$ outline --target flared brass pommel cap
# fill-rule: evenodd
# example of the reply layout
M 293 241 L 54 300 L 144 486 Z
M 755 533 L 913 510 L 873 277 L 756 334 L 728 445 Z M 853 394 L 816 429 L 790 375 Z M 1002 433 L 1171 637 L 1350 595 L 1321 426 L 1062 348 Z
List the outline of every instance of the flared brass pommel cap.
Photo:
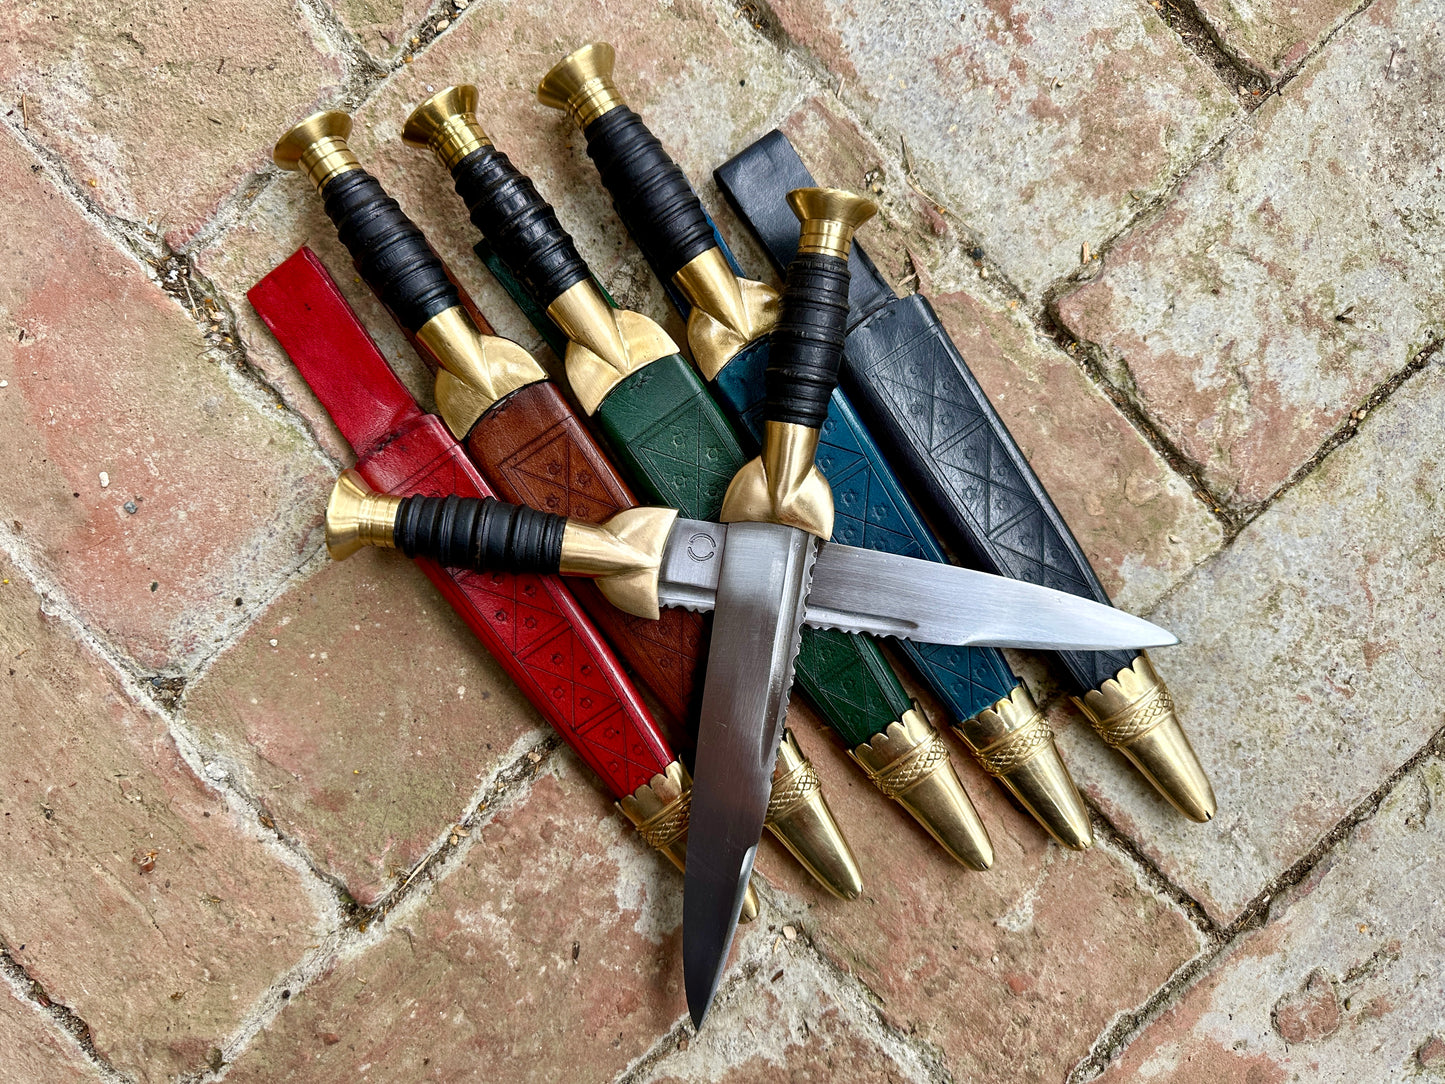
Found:
M 1200 823 L 1210 820 L 1218 808 L 1210 783 L 1178 719 L 1170 692 L 1153 668 L 1147 654 L 1141 653 L 1130 666 L 1075 701 L 1098 734 L 1110 745 L 1121 751 L 1182 814 Z
M 585 129 L 594 120 L 625 102 L 612 80 L 615 63 L 615 49 L 607 42 L 596 42 L 578 49 L 556 64 L 540 81 L 537 92 L 538 100 L 546 106 L 567 111 L 580 129 Z
M 347 143 L 352 127 L 352 118 L 343 111 L 324 111 L 316 113 L 297 124 L 281 137 L 273 149 L 273 161 L 282 169 L 305 172 L 319 192 L 334 175 L 361 167 L 359 162 Z
M 430 149 L 449 171 L 479 147 L 493 145 L 476 116 L 478 89 L 472 85 L 459 85 L 446 88 L 428 98 L 409 115 L 403 126 L 402 140 L 411 145 Z
M 687 770 L 680 761 L 673 761 L 659 774 L 617 803 L 619 808 L 633 824 L 646 843 L 664 855 L 680 871 L 684 870 L 689 822 L 692 780 Z M 759 912 L 758 898 L 750 882 L 745 894 L 740 918 L 740 922 L 751 922 Z
M 798 252 L 832 255 L 846 260 L 855 231 L 877 213 L 878 207 L 872 200 L 845 190 L 826 188 L 799 188 L 787 193 L 788 204 L 802 223 Z
M 342 561 L 366 546 L 394 548 L 395 521 L 402 498 L 393 495 L 373 492 L 355 469 L 346 469 L 338 479 L 329 498 L 325 515 L 325 542 L 330 558 Z
M 957 861 L 974 870 L 985 871 L 993 864 L 994 853 L 989 835 L 957 775 L 944 742 L 921 710 L 915 707 L 870 740 L 849 752 L 881 792 L 904 807 Z
M 970 719 L 952 726 L 986 772 L 994 776 L 1060 844 L 1079 851 L 1091 847 L 1093 839 L 1089 814 L 1066 767 L 1058 753 L 1051 730 L 1027 689 L 1021 683 L 1008 695 Z
M 816 769 L 799 748 L 791 731 L 785 728 L 772 779 L 772 789 L 765 823 L 768 828 L 821 885 L 841 899 L 855 899 L 862 890 L 861 870 L 824 797 Z

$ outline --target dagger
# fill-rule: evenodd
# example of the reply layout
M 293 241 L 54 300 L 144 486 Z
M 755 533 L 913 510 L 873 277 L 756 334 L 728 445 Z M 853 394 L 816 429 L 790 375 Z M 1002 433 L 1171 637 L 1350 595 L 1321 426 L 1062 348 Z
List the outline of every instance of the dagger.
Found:
M 917 482 L 917 492 L 938 525 L 981 568 L 1108 602 L 1108 597 L 1078 543 L 926 299 L 920 295 L 898 298 L 861 249 L 856 248 L 842 379 L 896 460 Z M 1073 699 L 1102 740 L 1125 755 L 1167 800 L 1193 821 L 1209 821 L 1218 807 L 1212 787 L 1177 716 L 1169 691 L 1146 653 L 1065 654 L 1060 657 L 1077 686 Z M 779 268 L 790 261 L 797 237 L 783 201 L 786 191 L 815 182 L 785 136 L 774 130 L 714 171 L 718 186 Z
M 538 99 L 569 114 L 585 134 L 588 153 L 614 200 L 614 207 L 686 321 L 693 359 L 732 418 L 760 444 L 769 332 L 777 320 L 777 292 L 769 286 L 743 277 L 686 177 L 639 116 L 626 105 L 614 81 L 615 52 L 608 43 L 584 45 L 554 66 L 539 84 Z M 1093 841 L 1088 814 L 1034 699 L 997 650 L 904 642 L 901 652 L 956 720 L 954 728 L 986 772 L 995 776 L 1061 844 L 1085 848 Z M 840 497 L 834 539 L 943 562 L 943 551 L 906 496 L 842 389 L 835 389 L 820 440 L 817 463 Z M 849 752 L 875 778 L 889 781 L 886 791 L 926 824 L 943 796 L 942 759 L 926 777 L 919 770 L 937 733 L 919 710 Z

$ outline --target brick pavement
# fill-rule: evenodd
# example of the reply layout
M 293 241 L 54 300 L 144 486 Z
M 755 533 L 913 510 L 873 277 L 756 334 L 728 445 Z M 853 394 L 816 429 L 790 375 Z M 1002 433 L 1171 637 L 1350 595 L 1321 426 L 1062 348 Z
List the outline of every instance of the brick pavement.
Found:
M 1441 204 L 1445 7 L 1438 0 L 889 4 L 871 0 L 615 0 L 607 5 L 397 0 L 57 3 L 0 12 L 0 179 L 11 196 L 0 267 L 0 717 L 0 834 L 0 1061 L 6 1081 L 713 1080 L 1236 1081 L 1445 1079 L 1445 997 L 1440 976 L 1441 598 L 1445 205 Z M 713 164 L 773 125 L 785 129 L 824 181 L 871 190 L 885 207 L 868 245 L 895 284 L 928 293 L 1118 600 L 1175 628 L 1185 642 L 1159 659 L 1220 798 L 1210 825 L 1185 824 L 1079 722 L 1043 661 L 1017 656 L 1097 817 L 1093 852 L 1061 851 L 969 764 L 960 766 L 999 853 L 991 873 L 963 873 L 871 791 L 823 730 L 801 729 L 865 871 L 864 897 L 847 904 L 822 896 L 765 840 L 764 905 L 702 1035 L 686 1026 L 679 981 L 680 881 L 636 837 L 417 572 L 382 553 L 330 567 L 318 551 L 321 499 L 350 452 L 244 301 L 244 289 L 303 241 L 315 247 L 423 400 L 430 381 L 348 266 L 314 195 L 266 158 L 281 129 L 323 104 L 356 110 L 356 150 L 423 226 L 500 330 L 535 348 L 536 337 L 469 257 L 472 235 L 434 162 L 395 139 L 402 116 L 433 88 L 479 82 L 486 126 L 551 199 L 594 267 L 628 303 L 679 327 L 617 221 L 567 120 L 531 100 L 533 83 L 564 52 L 598 36 L 615 42 L 628 95 L 693 177 L 752 271 L 765 265 L 705 178 Z

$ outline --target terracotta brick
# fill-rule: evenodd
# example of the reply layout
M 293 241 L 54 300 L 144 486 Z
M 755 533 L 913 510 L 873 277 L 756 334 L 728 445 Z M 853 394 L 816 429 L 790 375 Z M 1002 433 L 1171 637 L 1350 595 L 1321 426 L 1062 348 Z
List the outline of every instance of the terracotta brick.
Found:
M 1213 782 L 1221 809 L 1207 826 L 1187 822 L 1146 791 L 1133 772 L 1081 727 L 1062 735 L 1061 747 L 1096 801 L 1162 870 L 1223 924 L 1313 848 L 1332 827 L 1432 737 L 1441 724 L 1445 653 L 1434 631 L 1445 583 L 1438 526 L 1445 480 L 1437 452 L 1445 429 L 1445 371 L 1436 365 L 1409 381 L 1313 474 L 1247 527 L 1229 548 L 1199 570 L 1149 616 L 1178 635 L 1183 644 L 1156 653 L 1191 739 Z
M 1077 336 L 1098 344 L 1123 368 L 1139 402 L 1184 453 L 1201 466 L 1206 480 L 1223 500 L 1245 506 L 1268 497 L 1306 461 L 1368 395 L 1445 332 L 1441 319 L 1445 201 L 1438 174 L 1437 89 L 1445 75 L 1445 43 L 1436 7 L 1425 3 L 1389 0 L 1369 7 L 1260 110 L 1220 156 L 1201 165 L 1154 222 L 1136 230 L 1110 252 L 1097 279 L 1061 300 L 1060 318 Z
M 1359 8 L 1359 4 L 1341 0 L 1313 0 L 1281 2 L 1243 3 L 1238 0 L 1201 0 L 1198 9 L 1227 53 L 1275 79 L 1295 65 Z
M 552 758 L 527 793 L 496 812 L 457 869 L 425 900 L 390 916 L 385 939 L 361 955 L 347 957 L 292 1001 L 238 1061 L 228 1080 L 241 1084 L 260 1081 L 351 1082 L 408 1080 L 549 1082 L 612 1079 L 685 1015 L 680 956 L 681 880 L 674 869 L 645 847 L 592 783 L 563 758 Z M 740 937 L 745 952 L 755 934 Z
M 7 524 L 29 556 L 59 586 L 84 622 L 145 668 L 183 672 L 241 626 L 253 602 L 266 595 L 319 544 L 319 520 L 330 475 L 302 432 L 275 415 L 274 404 L 241 393 L 236 380 L 208 350 L 193 321 L 41 175 L 8 134 L 0 135 L 0 180 L 12 202 L 0 263 L 0 424 L 10 448 L 0 483 Z
M 975 767 L 956 757 L 961 776 L 992 837 L 997 861 L 988 873 L 972 873 L 951 860 L 899 807 L 883 802 L 835 741 L 811 731 L 798 735 L 817 766 L 832 807 L 855 850 L 863 872 L 864 894 L 851 904 L 823 897 L 806 882 L 806 875 L 780 862 L 768 865 L 768 876 L 807 909 L 800 926 L 825 957 L 865 985 L 880 1000 L 885 1024 L 939 1049 L 953 1077 L 968 1080 L 1059 1080 L 1075 1065 L 1120 1007 L 1141 1004 L 1172 972 L 1201 950 L 1200 939 L 1179 910 L 1152 895 L 1120 856 L 1100 846 L 1086 853 L 1069 852 L 1054 844 Z
M 1445 939 L 1439 887 L 1445 871 L 1437 842 L 1445 799 L 1445 767 L 1433 758 L 1401 780 L 1379 811 L 1334 850 L 1330 858 L 1303 883 L 1278 897 L 1270 909 L 1271 924 L 1245 936 L 1182 999 L 1128 1046 L 1100 1080 L 1107 1083 L 1147 1080 L 1161 1084 L 1266 1084 L 1297 1080 L 1332 1081 L 1436 1079 L 1441 1065 L 1442 943 Z
M 261 152 L 268 131 L 335 95 L 343 76 L 343 62 L 295 0 L 229 0 L 200 7 L 183 0 L 95 5 L 66 1 L 57 4 L 9 4 L 0 20 L 0 81 L 5 87 L 10 120 L 23 122 L 34 137 L 58 153 L 75 182 L 91 191 L 103 210 L 146 225 L 176 247 L 185 243 L 247 173 L 267 163 Z
M 11 1084 L 79 1084 L 100 1079 L 96 1071 L 72 1039 L 42 1015 L 34 1003 L 21 1001 L 7 990 L 0 992 L 0 1061 Z
M 101 663 L 40 612 L 40 602 L 9 563 L 0 561 L 0 639 L 9 674 L 0 678 L 0 714 L 8 748 L 25 754 L 0 758 L 0 827 L 7 860 L 0 886 L 0 934 L 18 965 L 90 1025 L 97 1051 L 119 1069 L 147 1082 L 202 1068 L 278 972 L 296 964 L 322 918 L 305 878 L 257 841 L 253 821 L 236 813 L 184 764 L 162 720 L 133 703 Z
M 224 749 L 282 831 L 295 838 L 360 901 L 368 904 L 396 883 L 468 809 L 473 795 L 491 774 L 544 736 L 543 725 L 514 685 L 416 566 L 394 552 L 366 551 L 341 564 L 331 564 L 278 598 L 185 696 L 186 723 Z
M 926 4 L 900 7 L 883 0 L 776 0 L 770 6 L 789 37 L 813 53 L 838 77 L 842 98 L 854 106 L 873 130 L 905 141 L 917 180 L 980 238 L 987 252 L 1025 293 L 1036 297 L 1046 284 L 1078 267 L 1083 242 L 1096 249 L 1130 220 L 1139 202 L 1161 192 L 1225 130 L 1238 111 L 1234 95 L 1147 6 L 1121 0 L 1104 3 L 970 3 L 957 13 Z

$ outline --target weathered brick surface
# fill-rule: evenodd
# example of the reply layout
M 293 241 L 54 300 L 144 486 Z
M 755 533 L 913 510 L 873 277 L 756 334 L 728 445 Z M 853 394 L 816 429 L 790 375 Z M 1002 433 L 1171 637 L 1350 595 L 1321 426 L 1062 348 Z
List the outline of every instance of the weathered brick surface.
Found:
M 1200 0 L 1197 7 L 1225 50 L 1236 58 L 1274 78 L 1292 68 L 1360 6 L 1350 0 L 1323 0 L 1244 2 L 1237 0 Z
M 1161 191 L 1225 129 L 1237 111 L 1233 88 L 1225 86 L 1146 5 L 1121 0 L 1104 3 L 969 3 L 961 11 L 929 5 L 895 5 L 882 0 L 776 0 L 770 5 L 788 35 L 815 54 L 842 81 L 843 93 L 878 131 L 902 135 L 918 179 L 977 233 L 987 251 L 1030 296 L 1078 265 L 1083 242 L 1096 248 L 1130 219 L 1138 202 Z
M 239 1061 L 227 1080 L 238 1082 L 489 1081 L 590 1081 L 611 1079 L 686 1014 L 680 960 L 681 879 L 673 868 L 646 847 L 590 781 L 566 759 L 553 758 L 526 794 L 486 823 L 461 865 L 416 909 L 392 916 L 383 942 L 339 964 L 290 1002 Z
M 1359 435 L 1246 529 L 1231 547 L 1197 573 L 1150 616 L 1179 636 L 1183 645 L 1156 654 L 1220 801 L 1219 814 L 1207 826 L 1188 823 L 1123 778 L 1130 771 L 1079 727 L 1066 736 L 1066 757 L 1089 766 L 1082 774 L 1097 784 L 1096 798 L 1114 821 L 1218 919 L 1227 921 L 1271 881 L 1307 853 L 1336 822 L 1379 785 L 1441 727 L 1445 653 L 1434 630 L 1445 585 L 1440 527 L 1445 480 L 1438 452 L 1445 425 L 1445 370 L 1435 366 L 1411 380 L 1360 427 Z
M 473 795 L 490 775 L 544 735 L 544 726 L 511 681 L 418 569 L 395 552 L 365 551 L 343 564 L 332 564 L 281 596 L 186 696 L 186 722 L 207 739 L 220 742 L 281 830 L 297 839 L 363 903 L 370 903 L 405 874 L 468 808 Z
M 1434 758 L 1401 780 L 1380 810 L 1350 836 L 1310 878 L 1273 902 L 1270 925 L 1248 934 L 1170 1010 L 1133 1042 L 1101 1080 L 1108 1083 L 1147 1080 L 1163 1084 L 1283 1082 L 1297 1080 L 1325 1082 L 1436 1080 L 1445 1064 L 1445 985 L 1442 981 L 1445 911 L 1441 910 L 1442 853 L 1438 843 L 1445 800 L 1445 767 Z
M 861 981 L 882 1003 L 883 1018 L 892 1028 L 938 1047 L 956 1080 L 1058 1080 L 1087 1052 L 1089 1045 L 1116 1012 L 1139 1003 L 1201 947 L 1197 935 L 1177 909 L 1151 895 L 1120 856 L 1099 848 L 1080 854 L 1053 845 L 1032 820 L 1015 809 L 981 771 L 954 758 L 996 848 L 996 865 L 986 873 L 972 873 L 951 860 L 900 808 L 883 802 L 860 771 L 825 734 L 800 733 L 823 779 L 830 802 L 860 861 L 865 886 L 860 899 L 849 904 L 824 897 L 794 868 L 779 862 L 767 866 L 768 877 L 809 908 L 802 928 L 826 958 Z
M 422 18 L 434 5 L 428 0 L 329 0 L 329 4 L 344 25 L 357 36 L 364 48 L 377 57 L 389 59 L 408 48 L 410 35 L 421 26 Z M 432 20 L 431 25 L 435 27 L 439 20 Z
M 99 1079 L 98 1074 L 73 1041 L 43 1016 L 32 1003 L 21 1002 L 8 990 L 0 991 L 0 1061 L 9 1084 L 79 1084 Z
M 275 975 L 299 959 L 320 917 L 304 879 L 256 840 L 253 826 L 244 822 L 183 763 L 161 719 L 133 704 L 100 662 L 40 612 L 40 602 L 8 562 L 0 563 L 0 644 L 8 673 L 0 678 L 0 718 L 7 754 L 0 758 L 0 833 L 7 858 L 0 884 L 0 937 L 32 978 L 89 1024 L 97 1050 L 114 1065 L 144 1081 L 161 1080 L 204 1066 Z
M 34 136 L 60 155 L 75 181 L 90 188 L 106 211 L 143 223 L 175 245 L 185 243 L 247 172 L 266 164 L 261 151 L 267 130 L 304 115 L 334 94 L 342 78 L 343 60 L 324 42 L 296 0 L 230 0 L 198 7 L 184 0 L 128 1 L 122 4 L 11 4 L 0 17 L 0 70 L 11 120 L 22 119 Z
M 0 380 L 0 424 L 9 450 L 0 483 L 5 519 L 33 560 L 56 581 L 83 621 L 147 668 L 185 668 L 235 631 L 258 596 L 263 597 L 319 543 L 319 516 L 330 477 L 302 434 L 276 417 L 274 406 L 245 399 L 206 346 L 193 321 L 41 175 L 9 134 L 0 134 L 0 184 L 10 195 L 12 209 L 0 245 Z
M 1437 168 L 1445 40 L 1438 6 L 1416 0 L 1383 0 L 1354 20 L 1280 95 L 1263 106 L 1219 158 L 1202 164 L 1150 226 L 1135 231 L 1109 255 L 1099 278 L 1061 301 L 1060 318 L 1076 335 L 1099 344 L 1127 368 L 1139 400 L 1224 499 L 1246 503 L 1265 499 L 1308 459 L 1369 393 L 1445 332 L 1439 312 L 1445 297 L 1445 200 Z

